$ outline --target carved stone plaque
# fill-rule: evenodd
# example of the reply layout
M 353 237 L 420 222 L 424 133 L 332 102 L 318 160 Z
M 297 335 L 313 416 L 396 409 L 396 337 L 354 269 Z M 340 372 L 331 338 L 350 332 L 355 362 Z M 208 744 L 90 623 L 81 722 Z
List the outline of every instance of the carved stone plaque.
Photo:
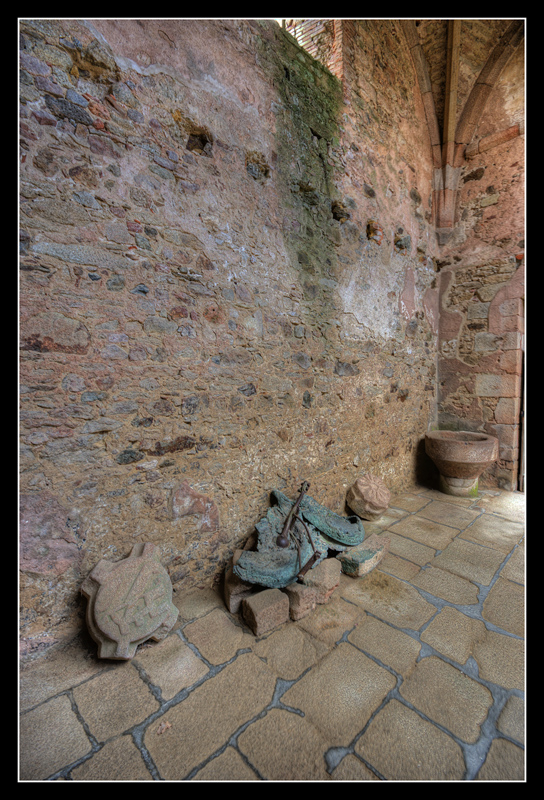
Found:
M 87 611 L 87 623 L 90 633 L 99 646 L 98 657 L 120 660 L 129 660 L 134 656 L 137 646 L 148 639 L 159 641 L 167 636 L 178 616 L 178 611 L 172 602 L 172 586 L 168 574 L 161 564 L 158 550 L 154 544 L 148 543 L 134 546 L 129 556 L 121 561 L 113 563 L 102 559 L 82 584 L 81 591 L 88 600 Z

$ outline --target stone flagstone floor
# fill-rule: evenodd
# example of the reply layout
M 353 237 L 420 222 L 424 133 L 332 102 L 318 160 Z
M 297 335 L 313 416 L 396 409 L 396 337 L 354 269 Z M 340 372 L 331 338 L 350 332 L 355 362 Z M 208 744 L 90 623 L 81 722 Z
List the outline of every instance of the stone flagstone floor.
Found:
M 260 637 L 254 636 L 238 615 L 228 613 L 220 594 L 211 588 L 173 596 L 180 613 L 173 631 L 163 642 L 141 645 L 132 662 L 107 662 L 96 659 L 96 646 L 85 633 L 66 648 L 21 668 L 19 781 L 373 781 L 525 781 L 524 642 L 525 600 L 525 495 L 500 491 L 483 492 L 475 499 L 451 497 L 418 486 L 393 498 L 387 513 L 376 523 L 365 523 L 366 531 L 391 538 L 389 553 L 366 577 L 343 576 L 331 599 L 300 620 L 288 622 Z

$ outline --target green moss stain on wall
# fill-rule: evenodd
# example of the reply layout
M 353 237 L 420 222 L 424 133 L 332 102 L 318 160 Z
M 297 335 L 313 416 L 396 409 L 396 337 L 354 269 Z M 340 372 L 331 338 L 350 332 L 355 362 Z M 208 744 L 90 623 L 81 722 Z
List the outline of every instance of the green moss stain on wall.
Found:
M 336 247 L 339 242 L 339 226 L 348 215 L 336 196 L 334 182 L 334 166 L 331 155 L 340 138 L 339 121 L 342 105 L 342 89 L 340 81 L 283 33 L 276 68 L 276 84 L 280 99 L 277 117 L 276 140 L 278 151 L 278 179 L 285 212 L 283 230 L 284 241 L 293 269 L 297 274 L 308 324 L 326 322 L 327 317 L 334 313 L 333 293 L 337 263 Z

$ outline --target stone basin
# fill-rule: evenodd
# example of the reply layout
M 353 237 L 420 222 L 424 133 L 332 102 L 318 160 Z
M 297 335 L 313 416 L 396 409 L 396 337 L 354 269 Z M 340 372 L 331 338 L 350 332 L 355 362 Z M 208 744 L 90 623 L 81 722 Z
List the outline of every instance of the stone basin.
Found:
M 497 438 L 481 432 L 457 431 L 432 431 L 425 434 L 425 449 L 428 456 L 433 460 L 440 474 L 440 490 L 447 494 L 459 496 L 472 496 L 477 494 L 479 478 L 483 472 L 497 460 L 499 453 L 499 442 Z

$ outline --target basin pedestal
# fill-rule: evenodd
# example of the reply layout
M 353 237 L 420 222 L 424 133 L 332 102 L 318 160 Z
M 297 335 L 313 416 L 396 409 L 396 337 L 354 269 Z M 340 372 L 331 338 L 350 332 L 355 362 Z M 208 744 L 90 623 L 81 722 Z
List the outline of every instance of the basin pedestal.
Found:
M 427 433 L 425 437 L 425 451 L 435 464 L 440 474 L 439 485 L 440 491 L 450 495 L 459 496 L 477 496 L 479 478 L 483 472 L 497 460 L 499 453 L 499 443 L 497 438 L 484 433 L 461 431 L 433 431 Z

